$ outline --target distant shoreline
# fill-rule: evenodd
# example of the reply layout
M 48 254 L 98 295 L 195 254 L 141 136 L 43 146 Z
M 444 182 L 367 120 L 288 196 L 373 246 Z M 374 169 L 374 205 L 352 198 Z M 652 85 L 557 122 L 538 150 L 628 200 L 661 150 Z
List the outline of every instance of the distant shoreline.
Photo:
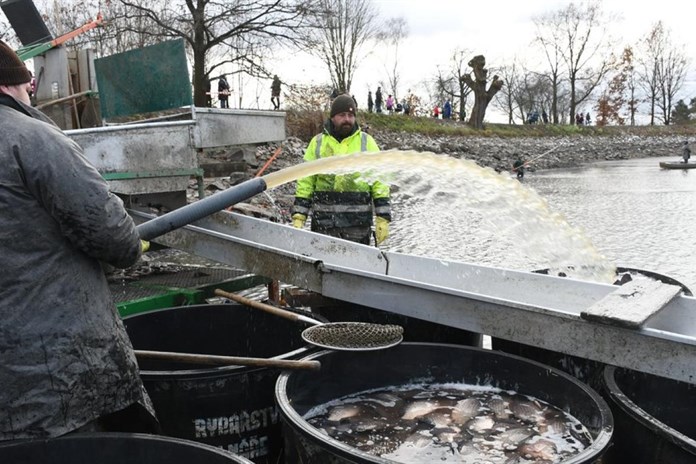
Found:
M 393 149 L 427 151 L 475 161 L 480 165 L 500 170 L 509 170 L 513 163 L 518 157 L 525 161 L 533 160 L 529 166 L 532 170 L 576 167 L 589 162 L 607 160 L 621 160 L 651 157 L 669 157 L 676 161 L 681 160 L 681 150 L 685 137 L 681 135 L 658 135 L 640 136 L 636 135 L 551 137 L 516 137 L 512 138 L 457 136 L 425 136 L 421 134 L 380 132 L 373 135 L 382 150 Z M 696 139 L 687 139 L 694 144 L 691 151 L 696 151 Z

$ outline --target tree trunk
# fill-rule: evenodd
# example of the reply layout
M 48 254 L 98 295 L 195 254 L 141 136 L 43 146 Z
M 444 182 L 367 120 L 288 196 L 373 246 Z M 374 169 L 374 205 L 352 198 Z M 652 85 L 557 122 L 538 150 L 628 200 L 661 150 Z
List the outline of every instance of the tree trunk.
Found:
M 464 82 L 474 93 L 474 105 L 471 111 L 469 122 L 470 126 L 477 129 L 482 129 L 486 111 L 489 104 L 493 97 L 502 87 L 503 81 L 499 79 L 497 75 L 494 75 L 490 86 L 487 90 L 487 75 L 488 71 L 485 67 L 485 57 L 479 54 L 467 63 L 473 70 L 474 79 L 468 74 L 461 77 Z
M 193 97 L 194 106 L 199 107 L 206 107 L 207 96 L 206 95 L 206 82 L 207 78 L 205 74 L 205 50 L 194 50 L 193 56 L 194 60 L 193 69 Z

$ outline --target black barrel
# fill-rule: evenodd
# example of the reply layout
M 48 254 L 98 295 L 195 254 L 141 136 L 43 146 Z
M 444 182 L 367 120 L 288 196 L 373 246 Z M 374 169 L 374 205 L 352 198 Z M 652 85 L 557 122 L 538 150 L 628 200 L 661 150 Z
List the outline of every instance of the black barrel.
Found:
M 160 436 L 141 434 L 109 433 L 95 433 L 91 434 L 76 434 L 48 440 L 25 440 L 0 444 L 0 462 L 10 464 L 95 464 L 215 464 L 252 464 L 249 460 L 210 446 L 192 441 Z
M 607 366 L 604 371 L 604 382 L 616 423 L 614 438 L 614 445 L 607 455 L 609 463 L 651 464 L 655 463 L 676 464 L 692 464 L 696 462 L 696 419 L 693 414 L 696 404 L 696 385 L 690 384 L 631 370 Z
M 282 440 L 279 414 L 274 398 L 274 385 L 280 371 L 269 368 L 233 366 L 215 367 L 148 360 L 141 360 L 140 365 L 142 378 L 153 403 L 165 435 L 193 440 L 215 446 L 245 457 L 258 464 L 276 463 L 282 455 Z M 310 351 L 300 336 L 304 325 L 238 304 L 198 305 L 172 308 L 143 313 L 124 318 L 126 329 L 136 350 L 147 350 L 247 357 L 290 359 L 305 356 Z
M 587 427 L 595 441 L 588 448 L 562 463 L 572 464 L 597 462 L 611 441 L 613 421 L 609 407 L 595 391 L 571 376 L 538 363 L 504 353 L 457 345 L 420 343 L 404 343 L 396 347 L 385 350 L 369 352 L 336 352 L 324 351 L 310 355 L 306 359 L 321 360 L 321 371 L 282 373 L 276 385 L 276 398 L 280 407 L 284 425 L 286 448 L 286 463 L 392 463 L 393 461 L 371 455 L 333 439 L 309 424 L 302 417 L 312 408 L 354 393 L 410 383 L 462 383 L 495 387 L 535 397 L 553 405 L 572 415 Z
M 337 300 L 335 304 L 323 306 L 312 306 L 312 312 L 320 315 L 330 322 L 342 322 L 353 321 L 382 324 L 395 324 L 404 327 L 404 341 L 417 342 L 446 343 L 481 347 L 482 335 L 477 333 L 403 315 Z
M 492 348 L 534 360 L 561 370 L 572 375 L 599 391 L 603 384 L 603 376 L 605 364 L 588 359 L 507 340 L 492 337 Z M 633 268 L 623 267 L 617 267 L 617 273 L 615 285 L 621 285 L 632 280 L 631 275 L 637 275 L 659 281 L 666 284 L 681 286 L 684 295 L 692 296 L 691 290 L 686 286 L 673 278 L 655 272 Z M 548 268 L 533 272 L 544 274 L 549 274 Z

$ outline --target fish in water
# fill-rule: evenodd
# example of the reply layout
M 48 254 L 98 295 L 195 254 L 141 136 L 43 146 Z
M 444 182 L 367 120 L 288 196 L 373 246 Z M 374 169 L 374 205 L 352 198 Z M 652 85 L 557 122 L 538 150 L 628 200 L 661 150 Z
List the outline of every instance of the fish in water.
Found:
M 535 434 L 533 430 L 528 427 L 518 427 L 505 430 L 499 435 L 499 439 L 505 444 L 504 448 L 508 450 L 516 449 L 520 444 Z
M 467 423 L 466 428 L 468 431 L 479 434 L 482 434 L 492 430 L 495 425 L 495 422 L 492 416 L 488 415 L 480 416 L 473 419 Z
M 508 403 L 500 398 L 494 398 L 489 401 L 487 405 L 489 409 L 493 412 L 497 420 L 504 419 L 508 419 L 511 411 L 508 408 Z
M 334 407 L 330 410 L 328 415 L 327 420 L 333 422 L 338 422 L 354 417 L 358 416 L 361 412 L 361 408 L 357 405 L 353 404 L 347 404 L 343 405 L 339 405 Z
M 584 449 L 592 443 L 592 437 L 587 429 L 575 419 L 554 406 L 524 395 L 495 389 L 469 389 L 455 385 L 419 385 L 392 386 L 382 390 L 356 393 L 316 407 L 305 416 L 306 421 L 331 437 L 359 450 L 397 462 L 413 464 L 428 464 L 433 462 L 464 463 L 476 462 L 498 464 L 548 464 L 560 462 Z
M 463 425 L 473 418 L 477 416 L 481 406 L 481 402 L 476 398 L 468 398 L 459 401 L 453 406 L 451 415 L 452 419 L 455 423 Z
M 417 401 L 408 405 L 405 410 L 401 418 L 405 420 L 412 420 L 430 413 L 435 410 L 441 407 L 441 405 L 434 401 Z
M 532 424 L 536 424 L 542 417 L 543 412 L 542 408 L 538 403 L 526 400 L 514 399 L 510 401 L 509 408 L 514 416 L 520 420 Z
M 548 440 L 540 439 L 535 441 L 526 443 L 520 446 L 519 451 L 520 455 L 526 459 L 532 459 L 536 461 L 541 460 L 554 462 L 558 456 L 555 444 Z

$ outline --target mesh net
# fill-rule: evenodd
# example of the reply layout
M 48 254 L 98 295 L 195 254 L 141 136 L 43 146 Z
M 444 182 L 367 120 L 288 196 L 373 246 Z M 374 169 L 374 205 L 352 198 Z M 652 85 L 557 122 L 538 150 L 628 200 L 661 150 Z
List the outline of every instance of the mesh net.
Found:
M 319 346 L 332 349 L 357 350 L 364 350 L 385 348 L 400 343 L 403 339 L 403 327 L 396 325 L 388 325 L 354 322 L 337 322 L 317 325 L 304 330 L 302 335 L 306 342 Z

